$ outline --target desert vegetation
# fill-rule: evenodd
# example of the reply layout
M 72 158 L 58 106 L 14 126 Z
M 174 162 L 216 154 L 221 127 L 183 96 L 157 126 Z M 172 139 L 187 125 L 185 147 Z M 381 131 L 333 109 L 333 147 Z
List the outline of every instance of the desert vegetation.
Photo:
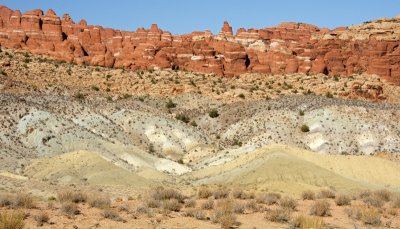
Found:
M 9 194 L 2 194 L 0 224 L 1 228 L 21 228 L 25 225 L 33 225 L 42 226 L 46 224 L 57 225 L 58 221 L 68 221 L 80 218 L 82 214 L 94 214 L 105 219 L 111 225 L 115 223 L 130 224 L 143 217 L 161 222 L 167 220 L 161 216 L 170 215 L 177 217 L 184 217 L 223 228 L 230 228 L 248 223 L 241 215 L 246 214 L 262 214 L 259 219 L 267 224 L 285 224 L 292 228 L 322 228 L 338 224 L 329 216 L 341 217 L 342 226 L 353 222 L 361 226 L 400 225 L 397 217 L 399 213 L 398 202 L 398 194 L 386 190 L 366 191 L 351 194 L 354 198 L 350 199 L 350 194 L 340 194 L 330 190 L 324 189 L 317 191 L 318 200 L 314 195 L 315 191 L 305 191 L 297 197 L 282 196 L 272 192 L 261 192 L 250 196 L 252 192 L 241 189 L 233 189 L 203 186 L 199 187 L 193 192 L 185 194 L 175 189 L 159 186 L 146 191 L 137 198 L 130 197 L 124 200 L 117 199 L 112 201 L 106 193 L 93 193 L 81 190 L 65 190 L 58 193 L 56 200 L 52 197 L 47 200 L 36 200 L 32 215 L 24 215 L 23 212 L 34 207 L 30 204 L 23 204 L 15 205 L 11 204 L 17 195 L 26 199 L 36 199 L 29 194 L 19 193 L 15 195 Z M 372 196 L 386 202 L 379 206 L 373 206 L 363 200 Z M 62 215 L 56 213 L 58 208 Z

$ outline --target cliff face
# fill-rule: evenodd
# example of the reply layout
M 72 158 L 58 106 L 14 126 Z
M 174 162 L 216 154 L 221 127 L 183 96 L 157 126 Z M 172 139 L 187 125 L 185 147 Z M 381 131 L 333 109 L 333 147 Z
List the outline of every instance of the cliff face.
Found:
M 338 76 L 348 76 L 355 73 L 366 72 L 370 74 L 376 74 L 393 82 L 400 83 L 400 18 L 378 20 L 351 27 L 329 30 L 302 23 L 284 23 L 276 27 L 260 29 L 239 29 L 235 35 L 226 21 L 219 34 L 214 36 L 210 31 L 174 36 L 169 32 L 161 30 L 155 24 L 149 29 L 139 28 L 134 33 L 89 25 L 83 20 L 76 24 L 66 13 L 61 19 L 51 10 L 45 13 L 41 10 L 33 10 L 22 14 L 19 10 L 14 11 L 4 6 L 0 6 L 0 45 L 9 48 L 25 50 L 37 54 L 47 55 L 70 62 L 136 70 L 141 69 L 166 68 L 181 69 L 232 76 L 247 72 L 274 74 L 305 73 L 315 74 L 320 73 Z

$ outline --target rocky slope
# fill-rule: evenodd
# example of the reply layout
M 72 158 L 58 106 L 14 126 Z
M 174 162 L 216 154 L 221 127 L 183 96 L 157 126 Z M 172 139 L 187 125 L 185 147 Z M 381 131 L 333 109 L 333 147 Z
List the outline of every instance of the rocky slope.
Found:
M 61 19 L 51 9 L 44 14 L 42 10 L 34 10 L 23 13 L 0 5 L 0 44 L 5 47 L 26 50 L 36 54 L 44 54 L 70 62 L 119 68 L 134 69 L 182 69 L 200 72 L 221 74 L 229 76 L 247 73 L 287 74 L 296 73 L 324 74 L 334 76 L 349 76 L 356 73 L 376 74 L 397 83 L 400 81 L 400 49 L 399 45 L 400 27 L 400 18 L 378 20 L 361 25 L 330 30 L 301 23 L 284 23 L 276 27 L 257 29 L 239 29 L 235 35 L 226 21 L 219 34 L 215 35 L 208 31 L 175 36 L 153 24 L 150 29 L 139 28 L 134 32 L 122 31 L 89 25 L 83 20 L 78 23 L 74 22 L 69 15 L 63 15 Z

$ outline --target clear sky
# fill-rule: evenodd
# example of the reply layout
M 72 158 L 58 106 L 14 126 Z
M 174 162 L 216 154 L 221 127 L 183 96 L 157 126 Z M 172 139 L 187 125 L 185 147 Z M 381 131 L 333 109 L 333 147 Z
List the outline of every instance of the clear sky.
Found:
M 83 18 L 87 20 L 88 24 L 97 25 L 119 29 L 133 31 L 140 27 L 148 28 L 153 23 L 157 23 L 161 29 L 170 31 L 174 34 L 182 34 L 209 29 L 214 33 L 218 33 L 224 20 L 228 21 L 236 32 L 239 27 L 250 28 L 261 28 L 273 26 L 282 22 L 293 21 L 313 24 L 322 27 L 334 28 L 340 26 L 344 26 L 361 23 L 368 20 L 386 17 L 392 17 L 400 15 L 400 0 L 272 0 L 189 0 L 61 0 L 0 0 L 0 4 L 4 5 L 12 9 L 19 9 L 23 12 L 33 9 L 40 8 L 46 11 L 51 7 L 60 17 L 65 13 L 69 13 L 76 23 Z

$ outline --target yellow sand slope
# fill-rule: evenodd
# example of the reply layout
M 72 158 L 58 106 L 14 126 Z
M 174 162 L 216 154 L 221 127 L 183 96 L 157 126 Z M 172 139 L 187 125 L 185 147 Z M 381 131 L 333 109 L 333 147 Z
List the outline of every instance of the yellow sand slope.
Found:
M 151 182 L 136 174 L 117 166 L 94 153 L 85 151 L 78 151 L 60 155 L 55 157 L 37 160 L 27 167 L 25 173 L 31 178 L 54 180 L 67 183 L 77 183 L 86 182 L 90 184 L 107 185 L 125 185 L 146 186 Z
M 297 194 L 307 189 L 319 189 L 325 187 L 331 187 L 340 191 L 347 191 L 366 188 L 370 189 L 381 188 L 388 188 L 397 191 L 400 189 L 400 165 L 390 161 L 379 158 L 368 156 L 323 155 L 297 148 L 280 145 L 269 145 L 249 153 L 245 153 L 230 161 L 216 166 L 209 166 L 202 170 L 191 173 L 189 176 L 196 180 L 201 184 L 224 184 L 234 186 L 245 186 L 249 185 L 259 189 L 266 189 L 288 193 Z

